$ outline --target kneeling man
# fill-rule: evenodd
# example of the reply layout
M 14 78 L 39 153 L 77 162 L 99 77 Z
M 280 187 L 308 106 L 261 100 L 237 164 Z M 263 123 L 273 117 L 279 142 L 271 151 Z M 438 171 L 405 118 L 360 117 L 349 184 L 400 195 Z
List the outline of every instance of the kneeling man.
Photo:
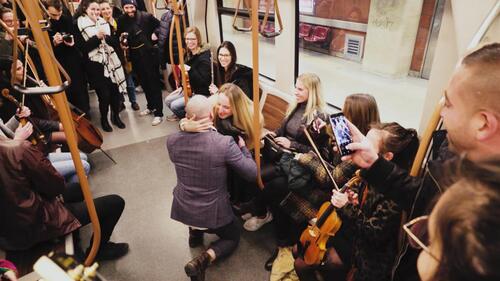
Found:
M 171 218 L 189 226 L 189 247 L 195 247 L 203 244 L 203 232 L 216 234 L 220 239 L 212 243 L 206 251 L 185 265 L 185 270 L 187 275 L 193 280 L 204 280 L 205 270 L 209 264 L 215 260 L 229 255 L 235 250 L 239 242 L 240 234 L 231 206 L 227 189 L 227 174 L 229 170 L 234 171 L 247 180 L 255 181 L 257 174 L 257 167 L 243 141 L 240 137 L 237 145 L 231 136 L 222 136 L 215 129 L 197 133 L 181 132 L 170 135 L 167 140 L 167 147 L 171 161 L 174 163 L 177 176 L 177 184 L 173 192 L 174 197 L 171 212 Z M 206 97 L 198 94 L 191 98 L 186 106 L 186 114 L 188 118 L 195 117 L 195 121 L 207 118 L 213 119 L 211 107 Z

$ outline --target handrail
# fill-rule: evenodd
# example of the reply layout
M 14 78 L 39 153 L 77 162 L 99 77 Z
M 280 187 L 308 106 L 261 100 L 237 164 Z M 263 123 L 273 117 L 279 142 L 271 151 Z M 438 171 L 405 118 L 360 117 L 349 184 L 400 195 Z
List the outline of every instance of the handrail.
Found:
M 75 129 L 72 122 L 66 96 L 64 92 L 61 94 L 56 94 L 52 96 L 57 108 L 60 120 L 63 125 L 71 155 L 74 163 L 81 187 L 84 198 L 89 214 L 90 220 L 92 224 L 94 237 L 91 249 L 85 261 L 85 265 L 89 266 L 95 258 L 100 244 L 101 236 L 101 230 L 91 191 L 90 190 L 88 180 L 85 173 L 77 145 L 77 139 Z M 48 34 L 43 32 L 38 24 L 38 20 L 42 18 L 41 8 L 37 4 L 37 0 L 22 0 L 26 4 L 26 18 L 32 29 L 35 42 L 40 46 L 39 53 L 42 64 L 48 80 L 49 85 L 53 86 L 62 84 L 60 74 L 57 67 L 54 63 L 53 56 L 53 50 L 49 40 Z M 21 0 L 14 0 L 20 4 Z
M 260 32 L 261 35 L 267 38 L 273 38 L 279 36 L 283 30 L 283 24 L 278 4 L 278 0 L 266 0 L 266 9 L 265 13 L 264 18 L 261 25 Z M 273 1 L 274 2 L 275 18 L 277 18 L 279 27 L 279 30 L 274 32 L 265 32 L 265 27 L 267 23 L 270 11 L 271 1 Z
M 426 128 L 424 132 L 414 161 L 411 170 L 410 175 L 417 176 L 421 174 L 423 166 L 424 161 L 430 149 L 430 144 L 432 140 L 432 135 L 438 126 L 440 122 L 441 118 L 440 114 L 442 106 L 441 100 L 436 106 L 433 112 Z M 466 49 L 470 50 L 478 46 L 481 40 L 487 32 L 491 26 L 495 18 L 499 15 L 500 11 L 500 1 L 497 1 L 496 5 L 492 9 L 488 15 L 482 23 Z M 457 68 L 460 66 L 461 62 L 459 61 L 456 66 Z
M 235 11 L 234 13 L 232 26 L 235 30 L 243 32 L 248 32 L 252 31 L 252 30 L 253 22 L 250 27 L 247 28 L 239 27 L 236 25 L 236 21 L 238 16 L 239 8 L 241 0 L 237 0 L 236 4 L 235 5 Z M 251 4 L 249 9 L 248 10 L 249 15 L 252 20 L 253 18 L 252 11 L 253 7 L 252 4 Z M 244 5 L 246 2 L 248 7 L 248 0 L 244 0 Z M 256 14 L 258 14 L 258 2 L 257 5 Z M 257 20 L 257 25 L 255 26 L 258 26 L 258 22 Z M 253 2 L 253 1 L 249 3 L 254 3 Z

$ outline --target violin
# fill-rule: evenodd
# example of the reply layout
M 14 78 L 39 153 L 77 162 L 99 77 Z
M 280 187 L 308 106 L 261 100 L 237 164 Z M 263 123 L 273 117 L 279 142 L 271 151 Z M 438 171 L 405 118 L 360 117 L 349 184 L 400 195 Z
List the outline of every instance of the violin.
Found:
M 35 122 L 30 118 L 32 117 L 22 117 L 24 118 L 20 118 L 20 122 L 23 126 L 28 122 L 30 122 L 33 126 L 33 132 L 29 139 L 32 144 L 36 146 L 39 143 L 44 145 L 48 144 L 44 134 L 42 132 L 37 126 Z M 4 97 L 8 100 L 14 103 L 19 109 L 20 110 L 22 110 L 23 105 L 13 97 L 8 89 L 3 89 L 1 92 Z
M 307 227 L 301 235 L 300 240 L 303 259 L 306 264 L 311 265 L 319 265 L 323 260 L 327 249 L 326 245 L 329 238 L 335 235 L 342 225 L 342 222 L 338 215 L 334 206 L 328 201 L 322 205 L 316 216 L 317 220 L 314 224 Z M 340 190 L 342 192 L 361 182 L 361 180 L 358 171 L 355 176 L 348 181 Z
M 192 89 L 190 83 L 188 71 L 185 71 L 186 83 L 186 87 L 187 95 L 188 97 L 192 97 L 193 95 Z

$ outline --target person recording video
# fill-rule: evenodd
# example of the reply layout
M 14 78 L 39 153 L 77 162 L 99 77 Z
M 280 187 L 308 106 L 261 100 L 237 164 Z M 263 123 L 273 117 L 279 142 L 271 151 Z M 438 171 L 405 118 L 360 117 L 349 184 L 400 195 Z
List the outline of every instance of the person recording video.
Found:
M 50 0 L 46 2 L 50 20 L 50 28 L 49 32 L 56 57 L 71 78 L 72 82 L 66 92 L 69 101 L 75 106 L 86 113 L 85 117 L 90 118 L 89 111 L 90 111 L 89 96 L 87 90 L 87 79 L 85 75 L 83 60 L 81 54 L 75 46 L 74 35 L 75 32 L 71 17 L 66 15 L 63 11 L 63 5 L 61 0 Z

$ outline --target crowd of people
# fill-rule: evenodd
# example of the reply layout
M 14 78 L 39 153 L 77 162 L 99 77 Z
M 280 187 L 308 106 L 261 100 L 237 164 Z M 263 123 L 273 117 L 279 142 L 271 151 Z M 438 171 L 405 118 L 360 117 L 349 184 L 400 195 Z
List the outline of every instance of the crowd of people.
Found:
M 230 255 L 237 249 L 242 229 L 253 233 L 269 222 L 274 225 L 275 250 L 264 266 L 271 271 L 271 280 L 422 280 L 426 281 L 477 280 L 499 280 L 500 273 L 495 266 L 500 259 L 500 185 L 500 91 L 496 81 L 500 80 L 500 43 L 481 46 L 464 57 L 450 79 L 443 98 L 441 114 L 446 131 L 436 133 L 433 139 L 434 152 L 421 176 L 410 176 L 409 172 L 419 146 L 417 131 L 394 122 L 382 122 L 375 98 L 368 94 L 357 93 L 346 97 L 342 112 L 348 122 L 344 132 L 349 134 L 348 155 L 341 155 L 323 93 L 320 78 L 311 72 L 297 76 L 293 99 L 279 128 L 275 131 L 264 130 L 265 116 L 260 116 L 260 129 L 254 125 L 252 69 L 237 63 L 237 47 L 230 41 L 221 42 L 212 58 L 210 47 L 203 42 L 198 28 L 191 26 L 182 31 L 183 43 L 186 49 L 186 69 L 193 94 L 186 104 L 182 87 L 171 92 L 163 100 L 161 74 L 170 66 L 175 73 L 178 57 L 170 58 L 167 40 L 173 13 L 170 9 L 159 20 L 147 12 L 134 0 L 121 0 L 121 9 L 104 0 L 82 0 L 74 15 L 58 0 L 47 0 L 45 4 L 51 20 L 49 33 L 56 57 L 72 79 L 71 87 L 67 89 L 68 99 L 89 116 L 88 85 L 98 94 L 101 129 L 112 132 L 111 123 L 122 130 L 127 126 L 119 117 L 127 94 L 133 111 L 139 111 L 135 90 L 140 84 L 148 102 L 138 116 L 152 116 L 153 127 L 163 122 L 164 105 L 173 113 L 166 120 L 179 123 L 179 131 L 167 136 L 167 151 L 176 171 L 177 183 L 173 190 L 171 218 L 184 224 L 189 235 L 188 244 L 191 248 L 203 246 L 204 233 L 216 234 L 219 238 L 185 265 L 185 273 L 193 280 L 205 280 L 205 271 L 213 263 Z M 0 109 L 0 201 L 1 211 L 0 248 L 11 251 L 28 249 L 38 243 L 74 232 L 90 221 L 71 156 L 51 149 L 66 142 L 61 123 L 53 120 L 40 96 L 29 96 L 22 107 L 9 106 L 5 100 Z M 128 244 L 108 241 L 125 207 L 125 201 L 117 194 L 94 199 L 102 231 L 98 260 L 116 259 L 128 253 Z M 325 202 L 341 223 L 335 234 L 331 232 L 318 262 L 310 262 L 308 249 L 314 241 L 303 242 L 303 232 L 324 222 L 316 216 Z M 2 57 L 2 88 L 10 89 L 11 78 L 21 84 L 26 74 L 22 61 L 13 61 Z M 274 149 L 262 148 L 260 180 L 254 152 L 256 138 L 266 139 L 275 145 Z M 11 28 L 15 25 L 10 4 L 2 0 L 1 19 Z M 7 261 L 0 261 L 0 275 L 15 281 L 15 266 Z M 12 48 L 12 36 L 2 32 L 0 48 Z M 81 154 L 82 163 L 88 176 L 90 168 L 86 154 Z M 47 141 L 34 146 L 39 130 Z M 29 37 L 20 37 L 22 41 L 29 43 Z M 13 64 L 17 72 L 9 72 Z M 333 188 L 347 186 L 347 190 Z

